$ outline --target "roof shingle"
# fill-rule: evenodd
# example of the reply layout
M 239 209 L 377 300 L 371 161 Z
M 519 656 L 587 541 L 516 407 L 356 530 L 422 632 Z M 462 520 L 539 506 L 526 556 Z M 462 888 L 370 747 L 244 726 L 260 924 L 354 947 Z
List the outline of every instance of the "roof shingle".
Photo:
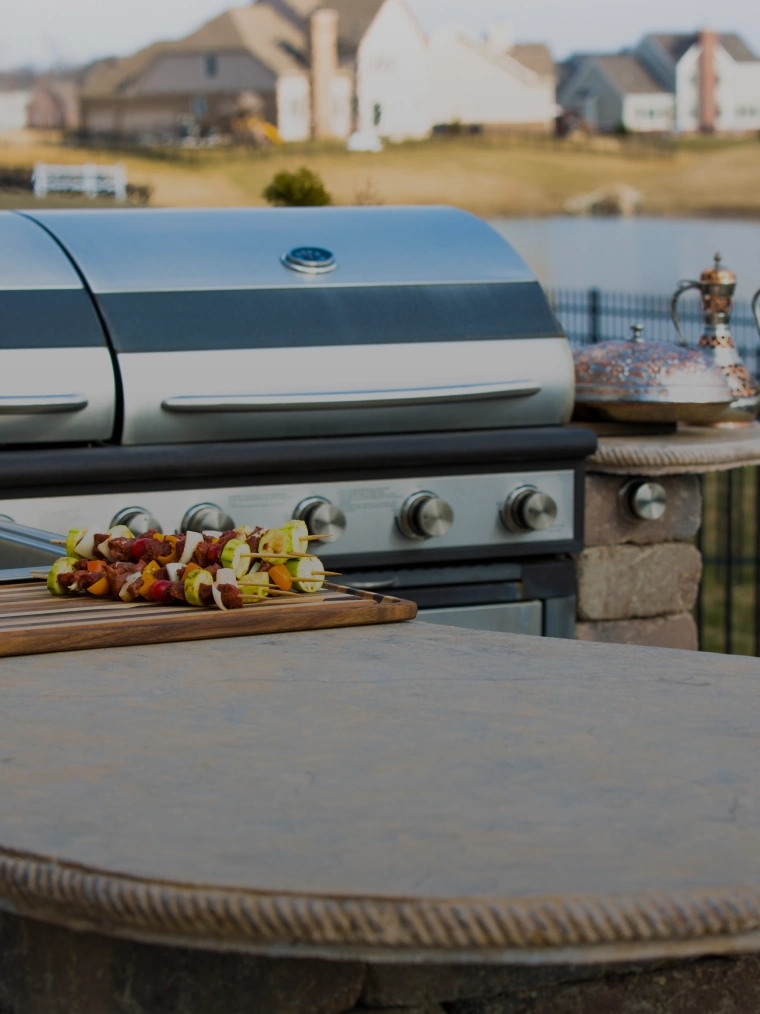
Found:
M 674 63 L 678 63 L 688 50 L 699 41 L 699 33 L 688 33 L 686 34 L 653 34 L 646 37 L 659 45 Z M 757 58 L 740 36 L 734 33 L 719 35 L 720 42 L 723 47 L 736 62 L 756 62 Z
M 606 75 L 623 94 L 640 94 L 663 93 L 668 92 L 632 54 L 615 54 L 613 55 L 600 55 L 592 58 L 592 61 L 599 65 Z
M 555 77 L 556 73 L 555 64 L 549 47 L 543 44 L 517 44 L 509 51 L 509 55 L 530 70 L 542 77 Z

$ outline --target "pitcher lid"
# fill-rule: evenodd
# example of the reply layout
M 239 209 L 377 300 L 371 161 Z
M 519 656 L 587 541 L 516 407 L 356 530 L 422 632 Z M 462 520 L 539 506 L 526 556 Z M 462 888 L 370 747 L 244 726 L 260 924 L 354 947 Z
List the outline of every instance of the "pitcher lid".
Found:
M 735 274 L 728 269 L 722 266 L 722 257 L 719 252 L 715 254 L 714 262 L 714 266 L 704 271 L 701 275 L 701 283 L 704 285 L 729 285 L 736 284 L 737 279 Z

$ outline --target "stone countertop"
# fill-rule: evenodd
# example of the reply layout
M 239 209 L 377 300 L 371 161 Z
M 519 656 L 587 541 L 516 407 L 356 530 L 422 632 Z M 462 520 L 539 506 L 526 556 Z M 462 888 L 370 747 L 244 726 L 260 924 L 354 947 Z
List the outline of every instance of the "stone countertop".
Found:
M 142 940 L 264 953 L 406 960 L 590 961 L 760 950 L 760 808 L 758 803 L 760 668 L 756 659 L 470 632 L 414 622 L 400 625 L 14 658 L 0 662 L 0 907 L 53 924 Z
M 760 464 L 760 422 L 737 428 L 680 426 L 676 434 L 653 436 L 602 436 L 596 453 L 586 461 L 589 471 L 626 475 L 658 476 L 684 474 L 701 474 Z

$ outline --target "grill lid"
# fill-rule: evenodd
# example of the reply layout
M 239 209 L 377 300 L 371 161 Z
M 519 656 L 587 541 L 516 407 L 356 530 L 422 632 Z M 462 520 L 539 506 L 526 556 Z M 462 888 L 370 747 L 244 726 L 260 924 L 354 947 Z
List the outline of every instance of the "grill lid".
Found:
M 94 308 L 77 273 L 59 245 L 38 225 L 21 216 L 8 212 L 0 212 L 0 444 L 104 441 L 112 436 L 115 408 L 115 388 L 110 354 Z
M 474 216 L 446 208 L 343 208 L 181 211 L 35 212 L 32 217 L 55 235 L 87 281 L 116 351 L 124 394 L 124 442 L 135 443 L 270 438 L 324 434 L 422 431 L 554 424 L 566 421 L 572 406 L 572 363 L 565 339 L 537 281 L 520 257 L 496 232 Z

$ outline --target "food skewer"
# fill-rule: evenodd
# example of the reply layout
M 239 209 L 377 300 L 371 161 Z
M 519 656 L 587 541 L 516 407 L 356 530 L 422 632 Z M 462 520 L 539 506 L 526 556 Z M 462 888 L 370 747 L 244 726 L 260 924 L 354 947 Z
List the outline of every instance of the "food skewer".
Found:
M 52 545 L 61 546 L 66 546 L 66 540 L 50 540 L 50 544 Z

